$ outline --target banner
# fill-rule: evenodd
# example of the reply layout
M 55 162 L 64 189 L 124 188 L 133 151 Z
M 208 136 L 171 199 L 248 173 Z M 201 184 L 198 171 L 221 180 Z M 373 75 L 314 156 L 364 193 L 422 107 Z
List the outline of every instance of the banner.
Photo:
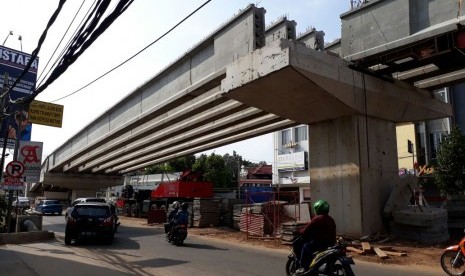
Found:
M 24 141 L 20 141 L 18 152 L 17 160 L 23 163 L 24 165 L 23 181 L 30 183 L 36 183 L 40 181 L 41 163 L 43 144 L 42 142 Z
M 8 86 L 11 86 L 22 73 L 26 67 L 31 58 L 31 55 L 2 46 L 0 46 L 0 87 L 3 87 L 4 83 L 4 77 L 5 73 L 8 73 Z M 4 136 L 8 135 L 8 148 L 14 147 L 14 139 L 18 138 L 21 140 L 30 141 L 31 135 L 31 125 L 27 111 L 26 109 L 12 116 L 8 117 L 2 124 L 0 130 L 0 145 L 3 145 Z M 32 94 L 35 89 L 38 65 L 38 57 L 32 64 L 28 71 L 25 75 L 18 83 L 10 93 L 10 99 L 15 100 Z M 11 113 L 15 112 L 17 107 L 11 105 L 9 112 Z

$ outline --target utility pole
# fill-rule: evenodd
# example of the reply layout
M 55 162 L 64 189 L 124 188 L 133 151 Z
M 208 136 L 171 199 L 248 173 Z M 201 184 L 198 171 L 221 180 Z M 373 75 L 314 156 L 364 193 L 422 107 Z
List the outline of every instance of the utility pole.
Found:
M 3 113 L 8 104 L 9 94 L 9 76 L 8 72 L 5 72 L 3 78 L 3 86 L 0 100 L 1 108 L 1 112 Z M 5 135 L 4 137 L 2 153 L 0 165 L 1 170 L 0 175 L 0 181 L 4 182 L 3 175 L 4 168 L 5 162 L 5 154 L 7 146 L 8 138 L 7 117 L 4 117 L 1 121 L 1 125 L 5 130 Z M 8 193 L 8 204 L 6 218 L 7 230 L 8 234 L 10 232 L 11 216 L 13 196 L 13 190 L 10 189 Z M 0 114 L 3 116 L 6 114 Z
M 414 146 L 411 140 L 408 139 L 408 152 L 412 154 L 412 165 L 414 171 L 415 169 L 415 165 L 414 150 Z

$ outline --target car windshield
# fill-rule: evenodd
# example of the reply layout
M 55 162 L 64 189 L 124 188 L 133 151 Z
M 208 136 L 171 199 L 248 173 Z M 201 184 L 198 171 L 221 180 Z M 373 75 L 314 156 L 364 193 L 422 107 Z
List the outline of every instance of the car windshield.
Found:
M 103 198 L 89 198 L 91 199 L 87 199 L 86 202 L 97 202 L 106 203 L 106 200 Z
M 44 205 L 47 205 L 60 204 L 59 201 L 55 200 L 47 200 L 49 201 L 44 201 Z
M 80 216 L 89 216 L 98 217 L 109 216 L 109 208 L 105 206 L 88 206 L 84 205 L 80 206 L 78 205 L 73 209 L 73 213 L 75 213 L 79 215 Z
M 74 206 L 78 204 L 78 203 L 87 202 L 97 202 L 106 203 L 106 200 L 103 198 L 81 198 L 76 200 L 70 205 L 73 206 Z

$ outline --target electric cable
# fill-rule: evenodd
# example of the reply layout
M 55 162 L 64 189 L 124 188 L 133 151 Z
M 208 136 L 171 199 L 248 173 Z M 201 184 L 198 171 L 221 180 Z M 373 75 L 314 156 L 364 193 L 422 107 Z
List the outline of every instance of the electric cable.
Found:
M 89 14 L 92 9 L 96 4 L 97 0 L 94 0 L 94 1 L 87 11 L 86 13 L 70 38 L 63 49 L 60 54 L 54 62 L 51 67 L 46 74 L 43 79 L 39 82 L 38 86 L 42 85 L 43 81 L 48 77 L 53 68 L 55 68 L 57 63 L 61 60 L 64 54 L 68 48 L 70 46 L 73 39 L 76 35 L 79 29 L 81 29 L 82 24 L 83 26 L 84 21 L 89 15 Z
M 58 44 L 52 54 L 44 67 L 44 69 L 41 73 L 37 78 L 38 79 L 40 79 L 42 75 L 45 71 L 53 57 L 64 39 L 66 35 L 70 29 L 73 23 L 80 11 L 85 2 L 85 0 L 83 0 L 78 10 L 71 21 Z M 53 64 L 52 67 L 50 68 L 53 68 Z
M 51 102 L 53 103 L 73 95 L 86 88 L 107 75 L 117 69 L 137 56 L 151 46 L 156 43 L 167 35 L 171 32 L 181 24 L 188 19 L 197 12 L 210 2 L 212 0 L 208 0 L 188 15 L 159 37 L 152 42 L 124 61 L 103 74 L 73 92 L 52 101 Z
M 129 6 L 134 0 L 120 0 L 113 11 L 99 24 L 98 24 L 106 10 L 112 0 L 105 0 L 99 2 L 94 8 L 90 16 L 86 19 L 85 23 L 81 28 L 78 35 L 75 36 L 71 44 L 68 48 L 65 54 L 58 65 L 53 71 L 45 83 L 35 90 L 31 95 L 14 100 L 14 101 L 10 99 L 10 104 L 15 104 L 19 106 L 16 110 L 20 110 L 28 106 L 36 96 L 44 90 L 60 76 L 64 73 L 71 64 L 75 62 L 80 55 L 112 24 Z
M 48 30 L 52 26 L 61 10 L 66 0 L 60 0 L 57 8 L 50 18 L 44 31 L 39 39 L 36 49 L 32 52 L 31 57 L 29 61 L 25 67 L 22 73 L 16 78 L 15 82 L 2 93 L 0 97 L 5 97 L 8 93 L 9 99 L 9 103 L 4 106 L 2 114 L 0 120 L 12 114 L 8 114 L 9 112 L 12 100 L 11 99 L 11 94 L 8 92 L 12 91 L 19 82 L 25 75 L 29 70 L 33 62 L 35 61 L 43 43 L 47 35 Z

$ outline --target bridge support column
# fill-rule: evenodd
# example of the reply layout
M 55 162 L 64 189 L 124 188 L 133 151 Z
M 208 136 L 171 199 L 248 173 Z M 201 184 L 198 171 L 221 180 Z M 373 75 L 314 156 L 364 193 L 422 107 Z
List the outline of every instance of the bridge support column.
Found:
M 330 215 L 335 219 L 337 226 L 337 232 L 342 234 L 358 236 L 376 233 L 384 228 L 382 216 L 382 212 L 392 185 L 398 179 L 398 173 L 395 124 L 387 121 L 355 115 L 322 122 L 311 125 L 309 133 L 310 165 L 310 183 L 312 200 L 323 199 L 327 200 L 331 206 Z

